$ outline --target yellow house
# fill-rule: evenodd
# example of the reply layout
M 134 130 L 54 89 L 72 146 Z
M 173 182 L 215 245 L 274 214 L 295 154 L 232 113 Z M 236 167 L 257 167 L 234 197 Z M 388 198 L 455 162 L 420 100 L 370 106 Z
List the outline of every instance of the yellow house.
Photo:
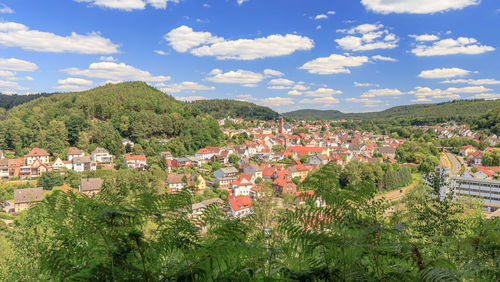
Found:
M 202 192 L 206 190 L 206 182 L 202 176 L 200 175 L 195 174 L 191 174 L 188 178 L 188 186 L 190 186 L 194 187 L 197 191 Z

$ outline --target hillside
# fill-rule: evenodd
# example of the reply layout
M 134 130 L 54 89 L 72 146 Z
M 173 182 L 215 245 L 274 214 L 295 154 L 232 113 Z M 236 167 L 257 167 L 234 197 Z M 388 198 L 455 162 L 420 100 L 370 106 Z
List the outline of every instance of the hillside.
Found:
M 77 146 L 89 152 L 99 144 L 118 156 L 126 151 L 120 139 L 127 138 L 142 145 L 133 148 L 138 152 L 142 151 L 151 156 L 162 150 L 170 150 L 175 154 L 183 154 L 187 152 L 193 152 L 203 146 L 214 145 L 220 140 L 222 134 L 215 120 L 189 105 L 185 105 L 160 91 L 142 82 L 127 82 L 116 84 L 110 84 L 82 92 L 61 93 L 39 98 L 10 109 L 5 120 L 0 123 L 0 148 L 15 150 L 20 153 L 34 146 L 44 147 L 54 154 L 62 154 L 68 146 Z M 157 144 L 154 139 L 168 139 L 168 143 Z
M 41 97 L 46 97 L 51 95 L 54 93 L 43 93 L 37 94 L 23 95 L 19 95 L 15 94 L 13 95 L 1 94 L 0 92 L 0 108 L 2 108 L 8 110 L 16 106 L 27 102 Z
M 367 120 L 397 118 L 421 119 L 443 121 L 452 119 L 457 120 L 468 120 L 475 118 L 493 108 L 500 105 L 500 100 L 493 101 L 487 100 L 459 100 L 455 101 L 433 104 L 418 104 L 393 107 L 383 111 L 378 112 L 356 113 L 344 113 L 334 110 L 323 111 L 319 110 L 301 110 L 289 112 L 284 114 L 287 117 L 299 120 L 319 120 L 354 119 Z
M 272 120 L 278 118 L 279 114 L 267 107 L 257 105 L 252 103 L 241 101 L 225 99 L 216 99 L 212 100 L 201 100 L 187 103 L 197 108 L 204 113 L 210 114 L 212 116 L 217 119 L 222 119 L 228 117 L 237 118 L 241 118 L 249 120 Z

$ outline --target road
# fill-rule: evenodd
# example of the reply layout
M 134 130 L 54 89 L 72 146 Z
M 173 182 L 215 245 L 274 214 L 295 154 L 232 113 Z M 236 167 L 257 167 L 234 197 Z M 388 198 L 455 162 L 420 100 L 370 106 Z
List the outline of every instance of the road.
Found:
M 454 154 L 450 153 L 446 153 L 446 155 L 448 158 L 451 164 L 450 173 L 450 175 L 458 175 L 460 171 L 462 166 L 460 162 L 456 156 Z
M 392 191 L 378 196 L 373 198 L 373 200 L 378 200 L 382 198 L 383 196 L 386 200 L 393 201 L 394 201 L 402 199 L 407 192 L 417 184 L 415 183 L 399 190 Z

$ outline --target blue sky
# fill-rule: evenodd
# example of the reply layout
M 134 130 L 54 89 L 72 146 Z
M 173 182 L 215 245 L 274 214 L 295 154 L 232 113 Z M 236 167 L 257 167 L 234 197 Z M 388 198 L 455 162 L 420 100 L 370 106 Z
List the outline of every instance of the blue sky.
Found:
M 224 98 L 245 100 L 270 107 L 280 112 L 307 108 L 340 110 L 346 112 L 376 111 L 398 105 L 417 103 L 431 103 L 459 99 L 475 98 L 500 99 L 500 75 L 498 71 L 500 39 L 500 2 L 496 0 L 354 0 L 347 1 L 291 0 L 219 0 L 205 1 L 183 0 L 0 0 L 0 92 L 22 94 L 61 91 L 79 91 L 118 81 L 142 80 L 181 100 Z

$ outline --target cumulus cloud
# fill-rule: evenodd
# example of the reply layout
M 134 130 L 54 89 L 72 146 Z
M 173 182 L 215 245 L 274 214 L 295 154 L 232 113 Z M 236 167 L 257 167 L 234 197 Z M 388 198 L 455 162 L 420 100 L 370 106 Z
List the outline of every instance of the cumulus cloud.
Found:
M 323 14 L 320 14 L 316 15 L 314 19 L 316 20 L 327 19 L 328 17 L 327 15 Z
M 10 8 L 4 4 L 2 3 L 0 3 L 0 14 L 11 14 L 15 12 Z
M 332 10 L 330 11 L 328 11 L 327 14 L 332 15 L 334 15 L 336 12 Z
M 263 73 L 265 74 L 263 75 L 270 76 L 282 76 L 285 75 L 281 72 L 276 70 L 270 69 L 265 69 Z
M 458 68 L 435 68 L 437 69 L 429 70 L 425 70 L 421 72 L 418 76 L 418 77 L 425 78 L 449 78 L 468 75 L 470 71 Z
M 85 54 L 108 54 L 117 53 L 119 46 L 111 42 L 111 40 L 103 37 L 98 33 L 94 32 L 83 35 L 75 33 L 65 36 L 57 35 L 53 33 L 40 31 L 31 29 L 25 25 L 13 22 L 4 22 L 0 24 L 0 45 L 8 47 L 19 47 L 25 50 L 44 52 L 49 52 L 58 53 L 65 52 Z
M 137 10 L 141 10 L 145 9 L 146 5 L 148 4 L 157 9 L 165 9 L 167 5 L 167 2 L 171 2 L 178 3 L 178 0 L 74 0 L 77 2 L 84 2 L 92 4 L 90 5 L 98 6 L 106 8 L 122 10 L 127 11 Z
M 390 89 L 387 88 L 383 89 L 371 89 L 365 92 L 360 96 L 362 97 L 366 97 L 368 98 L 382 96 L 397 96 L 405 94 L 398 89 Z
M 246 2 L 250 0 L 237 0 L 237 4 L 240 5 L 241 5 Z
M 80 78 L 76 78 L 70 77 L 62 80 L 58 80 L 58 86 L 52 87 L 55 89 L 66 91 L 80 91 L 85 90 L 89 88 L 89 86 L 93 85 L 93 81 Z
M 214 56 L 220 60 L 252 60 L 261 58 L 272 57 L 287 55 L 299 50 L 311 50 L 314 46 L 314 41 L 306 37 L 292 34 L 280 35 L 276 34 L 261 38 L 251 39 L 225 40 L 224 38 L 215 36 L 208 32 L 201 32 L 193 31 L 191 27 L 181 26 L 167 33 L 164 38 L 177 52 L 189 52 L 196 56 Z
M 392 0 L 360 0 L 366 9 L 374 12 L 383 14 L 396 13 L 423 14 L 429 14 L 451 10 L 457 10 L 462 9 L 468 6 L 480 4 L 480 0 L 438 0 L 440 1 L 432 0 L 400 0 L 396 1 Z
M 363 103 L 365 107 L 370 107 L 379 106 L 376 104 L 383 103 L 383 101 L 382 100 L 363 98 L 347 98 L 344 100 L 348 102 L 359 103 Z
M 306 69 L 309 73 L 318 74 L 331 74 L 346 73 L 350 73 L 349 67 L 357 67 L 363 65 L 369 61 L 368 57 L 364 56 L 353 56 L 345 55 L 333 54 L 328 57 L 321 57 L 305 63 L 305 64 L 298 69 Z
M 452 80 L 447 80 L 440 82 L 443 83 L 460 83 L 474 85 L 493 85 L 500 84 L 500 81 L 495 79 L 456 79 Z
M 297 90 L 290 90 L 289 92 L 288 90 L 288 95 L 297 96 L 302 95 L 303 93 Z
M 104 61 L 112 62 L 113 61 L 118 61 L 117 59 L 111 56 L 100 56 L 99 60 Z
M 184 82 L 172 84 L 165 85 L 161 84 L 161 86 L 165 86 L 159 89 L 163 91 L 169 93 L 187 92 L 194 93 L 197 91 L 215 90 L 215 87 L 211 86 L 203 85 L 196 82 L 188 81 L 184 81 Z
M 478 99 L 495 100 L 500 99 L 500 94 L 492 93 L 480 93 L 482 94 L 477 94 L 470 97 L 468 98 Z
M 460 94 L 468 94 L 483 93 L 488 92 L 493 90 L 482 86 L 473 86 L 458 88 L 454 87 L 450 87 L 446 89 L 434 89 L 427 87 L 423 87 L 417 86 L 419 87 L 415 87 L 415 90 L 409 92 L 409 94 L 413 94 L 419 98 L 428 98 L 430 97 L 440 99 L 458 99 L 461 97 Z
M 339 99 L 329 96 L 327 97 L 322 97 L 310 99 L 303 99 L 299 102 L 302 104 L 326 104 L 326 105 L 339 103 Z
M 295 82 L 291 80 L 282 78 L 277 78 L 279 79 L 273 79 L 268 82 L 268 84 L 273 85 L 284 85 L 289 86 L 294 84 Z
M 0 69 L 4 70 L 21 71 L 26 71 L 30 72 L 34 71 L 38 69 L 38 67 L 35 63 L 27 61 L 14 58 L 0 58 Z
M 342 49 L 352 51 L 363 51 L 379 49 L 391 49 L 397 47 L 399 40 L 394 34 L 389 32 L 382 24 L 363 24 L 347 30 L 337 30 L 340 32 L 350 34 L 342 38 L 334 40 Z
M 313 91 L 306 91 L 306 96 L 317 97 L 330 97 L 331 95 L 338 94 L 342 94 L 342 91 L 329 88 L 319 88 Z
M 290 105 L 295 103 L 292 98 L 284 97 L 267 97 L 269 98 L 264 98 L 256 99 L 255 102 L 256 103 L 260 105 L 271 107 L 279 107 L 285 105 Z
M 439 37 L 437 35 L 427 34 L 424 34 L 420 35 L 410 35 L 408 36 L 413 38 L 417 41 L 434 41 L 439 40 Z
M 148 72 L 123 63 L 107 62 L 98 62 L 96 63 L 91 63 L 87 69 L 71 68 L 62 69 L 61 71 L 70 75 L 78 76 L 82 76 L 90 78 L 95 78 L 111 80 L 128 81 L 132 81 L 136 80 L 150 82 L 161 82 L 170 80 L 170 76 L 155 76 Z
M 19 83 L 14 81 L 10 81 L 0 80 L 0 93 L 5 94 L 12 94 L 20 92 L 18 91 L 23 91 L 28 90 L 28 89 L 20 85 L 19 84 Z
M 223 72 L 219 69 L 213 69 L 208 75 L 205 80 L 217 83 L 243 84 L 254 84 L 258 83 L 264 79 L 264 75 L 263 74 L 245 70 L 240 69 L 236 71 Z
M 379 55 L 375 55 L 371 57 L 374 60 L 388 61 L 392 62 L 396 62 L 397 60 L 397 59 L 390 57 L 383 56 Z
M 155 53 L 161 55 L 167 55 L 167 52 L 160 50 L 154 50 Z
M 366 83 L 354 82 L 354 86 L 359 87 L 378 87 L 381 85 L 377 84 L 371 83 Z
M 445 55 L 466 54 L 470 55 L 475 54 L 480 54 L 491 51 L 495 51 L 495 48 L 490 46 L 484 45 L 480 45 L 476 39 L 464 37 L 460 37 L 456 39 L 449 38 L 436 41 L 429 45 L 418 41 L 414 49 L 410 51 L 417 56 L 432 56 Z
M 209 98 L 202 96 L 185 96 L 183 97 L 173 97 L 176 99 L 180 101 L 187 102 L 202 100 L 206 100 Z

